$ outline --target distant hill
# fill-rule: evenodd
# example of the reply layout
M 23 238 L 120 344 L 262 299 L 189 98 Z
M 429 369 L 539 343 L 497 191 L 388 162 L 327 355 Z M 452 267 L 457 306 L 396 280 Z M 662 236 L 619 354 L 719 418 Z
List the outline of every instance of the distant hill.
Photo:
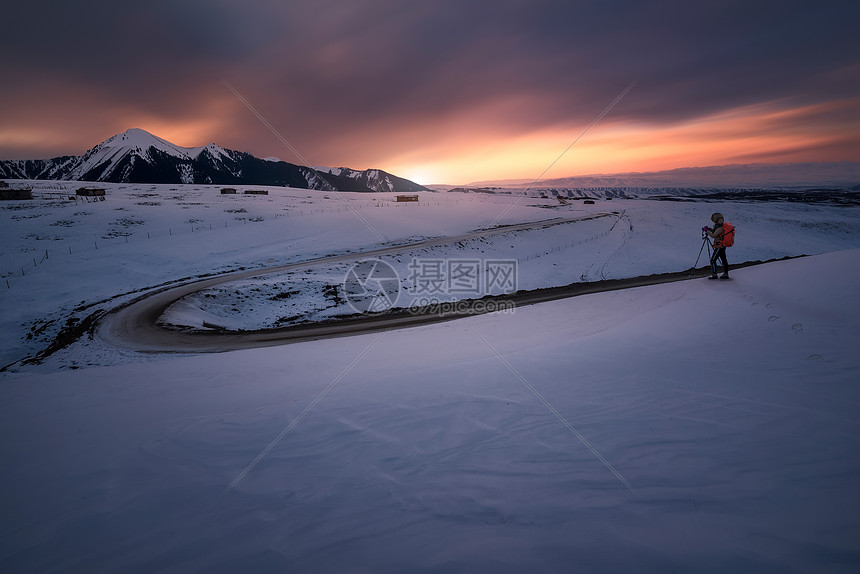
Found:
M 755 188 L 769 189 L 831 187 L 848 189 L 860 184 L 860 162 L 807 162 L 803 163 L 762 164 L 737 164 L 717 166 L 693 167 L 651 172 L 634 172 L 614 174 L 598 174 L 541 180 L 534 185 L 533 189 L 574 188 L 687 188 L 720 189 Z M 518 179 L 514 180 L 484 181 L 471 183 L 466 187 L 488 187 L 524 189 L 533 181 Z
M 139 128 L 134 128 L 113 136 L 89 150 L 83 156 L 64 156 L 43 160 L 0 160 L 0 178 L 66 180 L 125 183 L 169 183 L 284 186 L 331 191 L 388 192 L 411 192 L 427 190 L 424 186 L 377 169 L 359 171 L 347 168 L 313 168 L 293 164 L 272 158 L 260 159 L 246 152 L 225 149 L 213 143 L 201 147 L 189 148 L 178 146 Z

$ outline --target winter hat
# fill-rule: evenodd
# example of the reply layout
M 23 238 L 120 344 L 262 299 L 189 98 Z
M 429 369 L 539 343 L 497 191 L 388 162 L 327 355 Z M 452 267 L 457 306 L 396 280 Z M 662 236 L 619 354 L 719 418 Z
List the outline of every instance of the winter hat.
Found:
M 722 214 L 718 212 L 716 212 L 711 215 L 711 221 L 715 223 L 716 223 L 718 219 L 724 219 Z

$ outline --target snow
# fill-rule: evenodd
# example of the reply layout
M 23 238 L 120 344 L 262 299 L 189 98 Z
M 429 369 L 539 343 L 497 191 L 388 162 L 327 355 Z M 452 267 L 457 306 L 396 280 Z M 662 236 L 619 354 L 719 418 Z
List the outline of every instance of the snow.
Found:
M 153 147 L 163 152 L 173 156 L 188 159 L 192 159 L 198 156 L 203 150 L 207 150 L 216 157 L 224 154 L 224 150 L 213 143 L 198 147 L 190 148 L 179 146 L 139 128 L 133 128 L 109 138 L 99 146 L 104 149 L 131 149 L 135 148 L 143 150 Z
M 702 241 L 686 237 L 691 231 L 684 228 L 688 221 L 707 221 L 712 207 L 699 204 L 676 204 L 657 210 L 659 206 L 639 201 L 616 201 L 611 206 L 615 213 L 607 217 L 498 237 L 489 237 L 428 248 L 407 249 L 400 253 L 375 257 L 395 269 L 403 285 L 397 307 L 411 307 L 427 299 L 412 279 L 414 262 L 440 260 L 505 260 L 514 257 L 517 261 L 517 289 L 529 289 L 682 270 L 692 266 Z M 291 271 L 214 287 L 187 298 L 166 313 L 165 320 L 175 325 L 200 327 L 204 321 L 233 329 L 252 329 L 259 326 L 272 327 L 350 314 L 355 312 L 346 300 L 338 303 L 325 295 L 325 286 L 341 284 L 352 264 L 323 264 L 302 273 Z M 844 213 L 830 208 L 807 207 L 784 210 L 757 206 L 745 206 L 734 220 L 747 240 L 732 250 L 733 261 L 761 260 L 847 248 L 857 245 L 856 209 Z M 294 289 L 301 284 L 300 294 L 273 303 L 270 298 Z M 816 233 L 792 234 L 791 228 L 798 225 Z M 586 212 L 560 211 L 572 217 Z M 698 263 L 703 266 L 707 260 L 706 252 Z M 607 209 L 605 203 L 592 211 Z M 200 309 L 200 316 L 195 316 L 193 309 Z M 442 301 L 453 298 L 436 296 Z M 689 250 L 678 248 L 689 244 Z
M 152 147 L 169 155 L 182 159 L 194 159 L 204 150 L 208 150 L 216 159 L 228 156 L 224 149 L 213 143 L 203 146 L 191 148 L 182 147 L 154 135 L 140 128 L 133 128 L 109 138 L 94 148 L 84 157 L 82 162 L 75 170 L 71 177 L 79 177 L 95 167 L 105 162 L 110 161 L 116 162 L 126 155 L 136 150 L 146 153 Z
M 502 224 L 610 212 L 608 217 L 507 234 L 385 258 L 402 273 L 411 257 L 516 257 L 520 288 L 687 269 L 701 246 L 698 231 L 717 208 L 739 229 L 730 262 L 805 254 L 814 256 L 735 270 L 729 283 L 699 280 L 588 295 L 412 329 L 208 355 L 147 355 L 120 350 L 86 337 L 36 366 L 15 365 L 0 378 L 0 455 L 3 459 L 0 569 L 6 572 L 112 571 L 483 572 L 561 571 L 712 572 L 854 572 L 860 563 L 859 422 L 860 212 L 856 207 L 786 204 L 614 201 L 562 206 L 555 200 L 466 194 L 435 194 L 416 205 L 396 205 L 391 194 L 338 194 L 271 188 L 269 196 L 220 195 L 218 186 L 145 186 L 109 183 L 106 202 L 68 202 L 62 182 L 30 182 L 39 200 L 0 204 L 0 268 L 10 287 L 1 289 L 3 365 L 37 351 L 68 317 L 112 306 L 179 278 L 250 267 L 264 267 L 486 228 L 503 212 Z M 263 289 L 285 279 L 274 275 L 235 284 L 255 311 L 210 315 L 219 320 L 266 320 Z M 343 278 L 338 268 L 311 265 L 305 277 Z M 184 301 L 188 320 L 198 321 L 206 310 Z M 50 256 L 19 273 L 15 270 L 47 249 Z M 47 334 L 23 340 L 35 325 Z
M 179 171 L 180 175 L 180 180 L 184 183 L 193 183 L 194 179 L 193 169 L 191 165 L 187 164 L 179 164 L 177 167 Z
M 215 158 L 223 161 L 225 159 L 230 159 L 230 155 L 221 147 L 214 143 L 210 143 L 200 148 L 194 148 L 188 153 L 192 153 L 191 157 L 197 157 L 204 149 L 207 151 Z
M 341 175 L 344 170 L 343 168 L 336 168 L 321 166 L 317 167 L 313 167 L 312 169 L 317 172 L 324 173 L 329 173 L 336 176 Z

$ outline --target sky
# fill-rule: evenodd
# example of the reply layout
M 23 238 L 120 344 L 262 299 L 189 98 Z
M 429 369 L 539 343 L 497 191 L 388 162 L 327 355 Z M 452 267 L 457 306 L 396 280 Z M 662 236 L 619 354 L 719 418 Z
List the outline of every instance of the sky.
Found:
M 560 177 L 739 163 L 860 160 L 860 37 L 855 33 L 860 7 L 856 2 L 682 1 L 436 0 L 429 2 L 398 0 L 184 0 L 136 2 L 83 1 L 62 3 L 34 0 L 5 5 L 2 46 L 0 105 L 0 159 L 34 159 L 81 153 L 113 135 L 136 126 L 184 147 L 209 143 L 295 163 L 359 169 L 379 168 L 424 184 Z

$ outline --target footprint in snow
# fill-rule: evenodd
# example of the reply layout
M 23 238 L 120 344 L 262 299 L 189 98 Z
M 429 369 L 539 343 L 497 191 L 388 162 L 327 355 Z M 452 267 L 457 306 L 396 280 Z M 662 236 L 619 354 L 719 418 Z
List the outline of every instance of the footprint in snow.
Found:
M 796 323 L 791 326 L 792 331 L 796 334 L 799 334 L 803 332 L 803 327 L 801 323 Z
M 768 318 L 768 321 L 773 322 L 778 321 L 776 320 L 780 319 L 780 316 L 772 315 Z

